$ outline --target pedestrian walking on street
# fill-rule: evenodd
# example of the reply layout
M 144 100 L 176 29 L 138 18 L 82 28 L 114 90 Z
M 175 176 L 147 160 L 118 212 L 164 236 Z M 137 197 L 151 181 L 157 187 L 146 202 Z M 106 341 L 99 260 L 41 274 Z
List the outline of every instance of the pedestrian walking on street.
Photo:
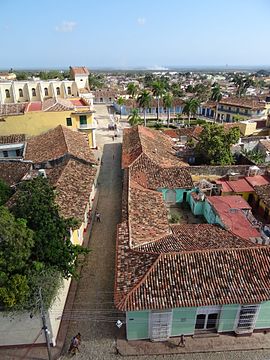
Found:
M 112 135 L 112 139 L 114 142 L 115 138 L 114 135 Z
M 97 212 L 96 215 L 96 220 L 97 222 L 101 222 L 101 216 L 99 212 Z
M 81 343 L 81 335 L 79 332 L 77 335 L 72 338 L 70 346 L 68 352 L 70 354 L 73 356 L 74 355 L 76 355 L 77 350 L 79 353 L 79 346 Z
M 180 337 L 180 342 L 179 340 L 178 346 L 183 347 L 185 347 L 185 341 L 186 341 L 184 336 L 183 333 Z

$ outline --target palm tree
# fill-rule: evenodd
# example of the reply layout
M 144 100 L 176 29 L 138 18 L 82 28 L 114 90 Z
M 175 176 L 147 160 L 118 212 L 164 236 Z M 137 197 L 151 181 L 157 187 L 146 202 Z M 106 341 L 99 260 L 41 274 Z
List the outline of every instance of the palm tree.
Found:
M 121 120 L 122 111 L 122 107 L 124 104 L 124 98 L 120 96 L 117 100 L 117 103 L 120 107 L 120 118 Z
M 218 104 L 221 100 L 222 99 L 222 95 L 220 87 L 220 85 L 216 83 L 212 89 L 211 100 L 212 100 L 216 102 L 216 108 L 215 115 L 214 119 L 216 123 L 217 120 L 217 116 Z
M 163 97 L 163 103 L 167 110 L 167 127 L 169 127 L 170 119 L 170 110 L 173 104 L 173 97 L 171 93 L 167 92 Z
M 132 98 L 133 99 L 134 99 L 138 92 L 138 86 L 134 83 L 128 83 L 127 88 L 127 94 L 131 96 Z
M 139 110 L 137 108 L 133 108 L 135 109 L 132 109 L 129 116 L 128 117 L 129 124 L 132 126 L 139 124 L 141 124 L 142 120 L 142 119 L 139 115 Z
M 232 81 L 236 87 L 236 94 L 239 98 L 240 97 L 246 94 L 247 89 L 251 86 L 254 86 L 254 82 L 252 78 L 250 77 L 242 77 L 241 75 L 237 74 L 235 74 Z
M 143 90 L 139 95 L 137 99 L 138 104 L 142 109 L 143 107 L 144 113 L 144 126 L 146 126 L 146 111 L 150 106 L 151 100 L 152 98 L 150 92 L 146 90 Z
M 165 91 L 164 83 L 160 81 L 156 80 L 158 81 L 154 81 L 152 85 L 152 92 L 155 97 L 156 97 L 157 101 L 157 122 L 159 122 L 159 104 L 160 98 L 164 95 Z
M 193 116 L 197 114 L 198 108 L 200 104 L 199 100 L 195 98 L 188 99 L 190 100 L 185 101 L 185 104 L 182 112 L 188 116 L 188 122 L 190 126 L 190 120 L 192 114 Z

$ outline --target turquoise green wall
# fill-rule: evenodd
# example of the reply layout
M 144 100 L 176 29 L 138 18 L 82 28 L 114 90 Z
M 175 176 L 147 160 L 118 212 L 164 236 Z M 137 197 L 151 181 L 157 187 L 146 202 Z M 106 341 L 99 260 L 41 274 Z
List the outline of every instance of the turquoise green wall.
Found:
M 189 203 L 191 210 L 194 215 L 203 215 L 204 201 L 195 201 L 191 195 L 190 195 L 189 199 Z
M 126 318 L 127 328 L 126 326 L 127 338 L 128 340 L 143 339 L 149 339 L 148 328 L 149 311 L 132 311 L 126 313 Z
M 187 198 L 186 196 L 187 202 L 189 202 L 190 196 L 190 192 L 193 190 L 187 189 L 168 189 L 164 188 L 162 189 L 158 189 L 159 192 L 162 192 L 164 202 L 165 200 L 165 195 L 167 190 L 175 190 L 176 194 L 176 203 L 180 203 L 183 202 L 183 196 L 185 191 L 187 194 Z
M 256 323 L 255 328 L 270 328 L 270 301 L 265 302 L 261 303 L 258 316 Z
M 238 304 L 230 304 L 228 305 L 223 305 L 220 315 L 218 328 L 218 332 L 221 332 L 234 331 L 235 323 L 238 312 L 239 306 Z
M 204 203 L 203 210 L 203 214 L 208 224 L 220 224 L 223 228 L 224 226 L 219 217 L 213 210 L 211 205 L 210 205 L 208 201 L 205 201 Z
M 189 308 L 177 308 L 173 309 L 173 313 L 172 326 L 171 336 L 175 336 L 184 334 L 185 335 L 193 334 L 194 333 L 196 318 L 197 307 L 191 307 Z

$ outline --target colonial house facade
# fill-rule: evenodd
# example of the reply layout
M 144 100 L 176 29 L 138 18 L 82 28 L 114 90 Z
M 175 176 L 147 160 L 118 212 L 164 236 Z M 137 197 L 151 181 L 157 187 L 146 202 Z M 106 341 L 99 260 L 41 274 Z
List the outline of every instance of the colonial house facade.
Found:
M 86 67 L 70 67 L 70 69 L 72 80 L 35 80 L 17 81 L 9 80 L 0 82 L 0 104 L 4 104 L 13 103 L 11 104 L 30 102 L 43 101 L 49 98 L 61 98 L 65 99 L 84 95 L 93 102 L 93 97 L 90 92 L 88 78 L 89 72 Z

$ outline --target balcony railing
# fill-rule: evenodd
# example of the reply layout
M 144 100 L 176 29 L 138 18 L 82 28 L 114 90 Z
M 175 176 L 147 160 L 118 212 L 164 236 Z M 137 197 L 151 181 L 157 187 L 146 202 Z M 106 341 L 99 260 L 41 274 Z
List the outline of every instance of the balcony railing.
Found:
M 86 124 L 79 124 L 79 129 L 82 130 L 87 130 L 96 129 L 97 127 L 97 122 L 95 121 L 92 122 L 94 123 Z

